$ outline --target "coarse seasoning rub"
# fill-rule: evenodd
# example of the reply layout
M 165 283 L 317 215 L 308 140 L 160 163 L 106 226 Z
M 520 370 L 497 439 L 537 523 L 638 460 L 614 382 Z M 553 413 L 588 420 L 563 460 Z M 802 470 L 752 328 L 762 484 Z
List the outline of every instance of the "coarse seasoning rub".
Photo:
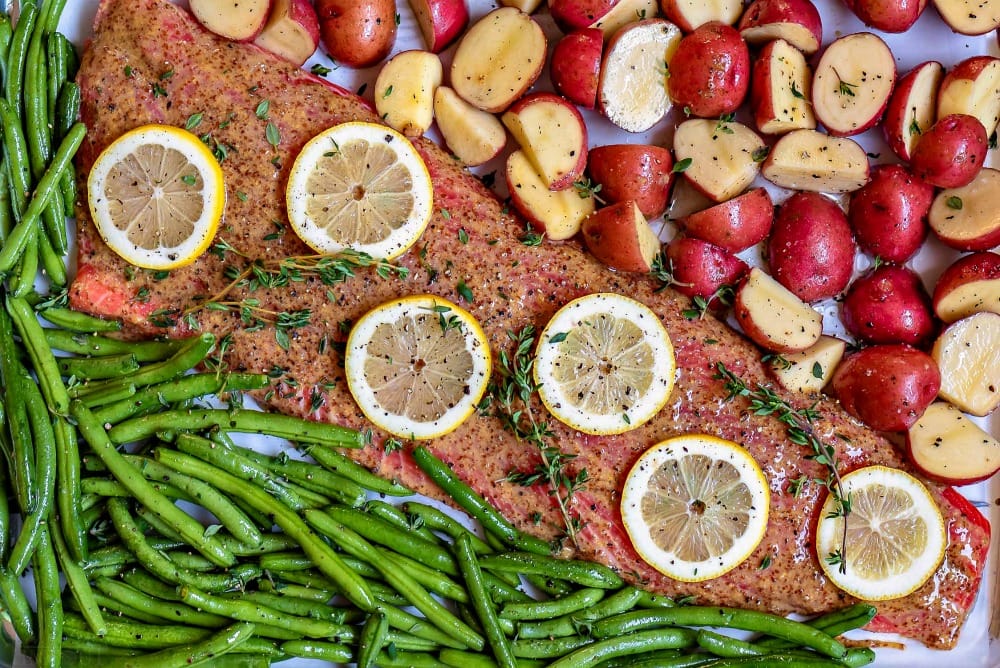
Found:
M 416 141 L 435 185 L 435 215 L 419 243 L 398 261 L 412 272 L 407 278 L 382 278 L 370 269 L 330 288 L 314 278 L 252 293 L 262 308 L 275 312 L 310 310 L 309 323 L 276 337 L 275 327 L 247 328 L 236 311 L 191 310 L 229 285 L 224 268 L 309 254 L 309 250 L 287 229 L 283 192 L 290 164 L 305 142 L 321 130 L 347 120 L 379 120 L 366 102 L 250 45 L 225 41 L 202 30 L 186 12 L 165 0 L 103 0 L 78 78 L 83 94 L 82 115 L 90 131 L 78 159 L 83 177 L 100 151 L 123 132 L 149 122 L 183 126 L 198 113 L 201 120 L 194 129 L 221 157 L 229 201 L 219 235 L 234 251 L 207 253 L 189 266 L 161 275 L 128 267 L 103 244 L 90 221 L 85 201 L 78 209 L 79 264 L 70 295 L 75 308 L 124 320 L 129 335 L 191 335 L 192 326 L 230 337 L 225 359 L 233 370 L 275 373 L 275 388 L 259 397 L 270 409 L 364 429 L 369 428 L 347 389 L 339 353 L 351 323 L 377 304 L 405 294 L 434 293 L 464 305 L 481 322 L 495 353 L 511 346 L 508 334 L 533 324 L 539 331 L 558 308 L 579 295 L 600 291 L 620 292 L 646 303 L 661 317 L 676 347 L 678 378 L 669 404 L 650 423 L 620 436 L 586 436 L 553 422 L 553 445 L 578 456 L 568 464 L 570 474 L 586 469 L 590 480 L 573 498 L 572 511 L 581 517 L 578 556 L 609 564 L 632 581 L 669 596 L 692 596 L 698 602 L 813 615 L 852 602 L 823 577 L 813 546 L 813 528 L 825 491 L 820 484 L 806 484 L 798 497 L 788 492 L 791 480 L 826 477 L 827 471 L 786 438 L 786 427 L 774 418 L 751 414 L 744 399 L 731 400 L 715 373 L 719 362 L 748 383 L 768 382 L 760 350 L 712 316 L 691 320 L 682 315 L 689 300 L 645 277 L 609 271 L 573 242 L 524 245 L 524 225 L 454 159 L 427 139 Z M 744 444 L 763 469 L 771 487 L 770 523 L 763 541 L 746 562 L 721 578 L 695 584 L 676 583 L 640 560 L 624 532 L 618 508 L 619 490 L 632 463 L 646 448 L 667 437 L 696 431 L 715 435 Z M 871 630 L 898 632 L 940 649 L 953 646 L 980 587 L 989 539 L 989 524 L 959 493 L 938 485 L 929 485 L 946 518 L 950 542 L 944 562 L 930 581 L 907 598 L 881 603 Z M 430 448 L 522 530 L 551 539 L 562 525 L 556 504 L 544 485 L 519 486 L 505 480 L 510 471 L 531 471 L 539 461 L 536 447 L 517 440 L 494 415 L 476 414 L 454 433 L 430 442 Z M 867 464 L 906 465 L 892 444 L 853 421 L 833 402 L 820 400 L 817 436 L 836 447 L 843 471 Z M 383 474 L 430 496 L 443 496 L 414 465 L 406 444 L 386 455 L 383 434 L 375 433 L 371 446 L 350 454 Z M 274 147 L 267 137 L 267 123 L 276 125 L 281 138 Z M 235 302 L 251 295 L 239 289 L 226 298 Z M 790 398 L 803 409 L 816 398 Z

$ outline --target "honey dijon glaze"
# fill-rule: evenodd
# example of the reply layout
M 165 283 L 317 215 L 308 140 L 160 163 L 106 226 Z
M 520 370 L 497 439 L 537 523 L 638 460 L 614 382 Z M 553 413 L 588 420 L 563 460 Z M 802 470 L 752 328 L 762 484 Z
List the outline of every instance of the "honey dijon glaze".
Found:
M 276 311 L 312 310 L 312 324 L 292 332 L 288 351 L 277 345 L 273 328 L 246 332 L 237 313 L 201 310 L 195 316 L 201 329 L 233 337 L 226 359 L 234 370 L 264 372 L 280 367 L 285 370 L 265 403 L 270 409 L 364 429 L 369 427 L 347 390 L 337 346 L 346 339 L 345 326 L 376 305 L 405 294 L 434 293 L 462 304 L 481 322 L 495 352 L 510 346 L 507 334 L 532 323 L 539 331 L 559 307 L 584 293 L 615 291 L 645 302 L 658 314 L 672 337 L 677 357 L 677 383 L 668 405 L 649 423 L 629 433 L 610 437 L 585 436 L 552 421 L 555 444 L 577 456 L 571 467 L 588 471 L 591 481 L 574 498 L 573 510 L 584 520 L 578 556 L 609 564 L 630 580 L 670 596 L 693 596 L 698 603 L 731 605 L 787 613 L 821 613 L 853 602 L 823 578 L 813 550 L 813 527 L 824 490 L 811 483 L 798 498 L 786 493 L 790 479 L 824 477 L 826 470 L 805 458 L 806 450 L 787 441 L 784 426 L 774 419 L 750 414 L 743 399 L 730 401 L 713 371 L 718 361 L 750 383 L 767 382 L 760 351 L 717 319 L 686 320 L 687 299 L 645 277 L 608 271 L 573 242 L 527 247 L 519 241 L 525 227 L 484 186 L 429 140 L 416 141 L 435 184 L 435 214 L 422 239 L 398 261 L 412 271 L 408 279 L 383 279 L 368 270 L 331 288 L 314 279 L 253 293 L 264 308 Z M 253 47 L 221 40 L 202 30 L 186 12 L 164 0 L 103 0 L 78 78 L 83 92 L 82 116 L 91 132 L 79 156 L 82 178 L 100 150 L 126 130 L 151 122 L 183 126 L 194 113 L 204 115 L 195 132 L 226 148 L 227 210 L 218 236 L 251 258 L 278 259 L 310 252 L 287 228 L 283 192 L 289 165 L 306 141 L 323 129 L 347 120 L 378 121 L 369 104 Z M 723 577 L 693 585 L 670 581 L 643 562 L 631 547 L 618 514 L 619 490 L 629 468 L 643 450 L 668 436 L 702 431 L 746 445 L 769 479 L 772 503 L 766 537 L 747 561 Z M 182 321 L 169 330 L 157 329 L 148 318 L 161 309 L 181 311 L 225 288 L 224 265 L 247 261 L 228 252 L 224 260 L 212 252 L 165 277 L 131 270 L 99 240 L 83 204 L 78 208 L 79 270 L 71 291 L 73 307 L 125 320 L 128 335 L 190 335 Z M 947 520 L 950 542 L 946 558 L 931 581 L 904 599 L 882 603 L 870 629 L 897 632 L 941 649 L 953 646 L 979 589 L 989 538 L 989 526 L 979 513 L 954 491 L 929 485 Z M 508 471 L 532 469 L 537 462 L 535 446 L 516 441 L 496 417 L 476 414 L 454 433 L 430 442 L 430 448 L 522 530 L 551 539 L 561 525 L 553 500 L 542 486 L 520 487 L 504 481 Z M 830 401 L 821 399 L 817 434 L 836 449 L 844 470 L 872 463 L 906 467 L 891 443 L 860 426 Z M 383 455 L 383 434 L 375 432 L 372 446 L 349 454 L 382 473 L 434 498 L 443 496 L 415 466 L 405 450 Z M 269 100 L 269 118 L 280 130 L 280 145 L 272 148 L 254 111 L 262 100 Z M 468 304 L 456 289 L 463 281 L 475 298 Z M 816 398 L 792 398 L 802 408 Z

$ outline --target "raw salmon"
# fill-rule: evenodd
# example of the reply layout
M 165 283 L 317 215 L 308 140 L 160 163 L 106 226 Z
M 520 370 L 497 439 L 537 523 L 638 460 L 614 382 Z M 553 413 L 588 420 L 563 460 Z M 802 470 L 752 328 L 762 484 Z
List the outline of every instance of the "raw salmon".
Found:
M 554 423 L 552 443 L 573 456 L 570 472 L 586 470 L 590 479 L 571 507 L 583 522 L 577 554 L 613 566 L 630 580 L 670 596 L 693 596 L 697 602 L 811 614 L 840 607 L 852 601 L 823 578 L 813 547 L 814 518 L 825 493 L 821 485 L 808 484 L 798 497 L 788 493 L 790 480 L 826 476 L 803 448 L 790 442 L 780 421 L 751 413 L 743 399 L 730 399 L 714 371 L 719 362 L 749 383 L 768 382 L 761 351 L 712 316 L 690 320 L 683 315 L 689 300 L 646 277 L 616 273 L 603 267 L 573 242 L 524 245 L 524 225 L 452 157 L 428 140 L 416 142 L 434 180 L 436 213 L 418 245 L 399 260 L 412 271 L 407 279 L 385 278 L 365 269 L 340 284 L 326 285 L 312 275 L 283 286 L 246 286 L 229 293 L 227 301 L 253 297 L 268 312 L 309 310 L 310 324 L 286 331 L 288 341 L 279 341 L 274 327 L 243 319 L 238 311 L 196 310 L 231 283 L 226 271 L 239 271 L 255 260 L 273 261 L 310 252 L 288 229 L 282 197 L 289 165 L 304 143 L 322 129 L 347 120 L 378 121 L 368 103 L 254 47 L 221 40 L 201 29 L 185 11 L 164 0 L 103 0 L 79 75 L 88 139 L 78 158 L 84 175 L 100 150 L 123 132 L 146 123 L 188 124 L 219 156 L 227 180 L 228 202 L 218 241 L 227 245 L 167 275 L 129 268 L 102 243 L 89 220 L 85 201 L 78 209 L 79 271 L 70 291 L 74 307 L 125 320 L 129 335 L 186 335 L 199 327 L 225 337 L 225 360 L 232 369 L 273 373 L 275 387 L 258 397 L 269 409 L 369 429 L 346 387 L 339 350 L 352 321 L 377 304 L 408 293 L 434 293 L 462 304 L 480 320 L 495 352 L 511 347 L 509 335 L 531 324 L 539 330 L 560 306 L 584 293 L 615 291 L 644 301 L 659 314 L 674 342 L 679 373 L 668 405 L 649 424 L 615 437 L 586 436 Z M 728 575 L 700 584 L 677 583 L 661 575 L 638 557 L 624 532 L 618 508 L 618 489 L 639 453 L 668 436 L 695 432 L 714 434 L 743 444 L 761 465 L 770 483 L 772 504 L 766 537 L 749 559 Z M 989 539 L 989 523 L 955 491 L 931 484 L 949 527 L 950 543 L 945 560 L 931 581 L 904 599 L 882 603 L 871 629 L 897 632 L 938 648 L 952 647 L 979 590 Z M 515 439 L 488 410 L 472 417 L 455 432 L 432 442 L 429 447 L 521 529 L 551 539 L 561 523 L 553 500 L 542 485 L 523 487 L 505 481 L 509 471 L 529 471 L 539 462 L 536 448 Z M 791 398 L 803 408 L 818 399 L 817 436 L 836 447 L 844 469 L 875 463 L 906 467 L 894 445 L 865 429 L 826 398 Z M 414 466 L 406 449 L 385 453 L 384 435 L 374 431 L 371 445 L 352 455 L 380 472 L 430 496 L 443 496 Z M 275 123 L 281 140 L 273 147 L 265 134 L 267 123 Z M 266 99 L 267 114 L 257 113 Z

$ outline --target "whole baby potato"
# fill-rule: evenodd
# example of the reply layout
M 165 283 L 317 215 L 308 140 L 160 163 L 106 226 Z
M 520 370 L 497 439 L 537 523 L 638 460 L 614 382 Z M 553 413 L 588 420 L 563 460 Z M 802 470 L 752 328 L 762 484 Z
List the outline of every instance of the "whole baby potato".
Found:
M 320 25 L 321 41 L 330 57 L 339 63 L 350 67 L 361 68 L 376 64 L 387 56 L 395 43 L 397 29 L 395 0 L 316 0 L 316 8 Z
M 634 200 L 647 218 L 656 218 L 666 210 L 674 177 L 672 156 L 669 149 L 660 146 L 641 144 L 613 144 L 591 148 L 588 154 L 587 169 L 592 181 L 600 186 L 599 197 L 610 203 Z
M 667 246 L 666 253 L 675 281 L 673 288 L 686 296 L 704 298 L 711 306 L 723 306 L 717 295 L 723 286 L 735 286 L 750 269 L 743 260 L 726 250 L 708 242 L 691 237 L 677 236 Z
M 911 167 L 915 175 L 932 185 L 944 188 L 957 188 L 971 183 L 983 167 L 988 152 L 988 138 L 984 126 L 976 117 L 963 114 L 952 114 L 940 119 L 921 136 L 911 155 Z
M 888 262 L 902 263 L 918 251 L 929 230 L 927 218 L 934 196 L 934 187 L 917 178 L 904 167 L 899 165 L 881 165 L 872 169 L 869 182 L 851 195 L 848 218 L 861 249 Z
M 924 288 L 918 275 L 907 267 L 892 265 L 883 265 L 860 277 L 850 286 L 843 302 L 843 322 L 847 331 L 860 340 L 871 343 L 905 343 L 918 346 L 927 343 L 934 334 L 935 328 L 930 296 Z
M 927 0 L 847 0 L 845 4 L 851 9 L 862 22 L 869 26 L 885 32 L 898 33 L 908 30 L 917 20 L 926 8 Z
M 772 277 L 806 303 L 836 295 L 846 287 L 853 271 L 855 245 L 845 213 L 833 200 L 815 192 L 798 192 L 785 201 L 778 209 L 768 242 L 768 256 Z
M 830 390 L 846 411 L 872 428 L 881 431 L 901 432 L 907 430 L 923 413 L 937 395 L 941 385 L 941 376 L 935 360 L 924 352 L 905 344 L 884 344 L 867 347 L 846 357 L 838 366 L 831 381 Z
M 732 27 L 719 22 L 710 22 L 700 26 L 681 40 L 669 64 L 668 88 L 671 99 L 692 115 L 705 118 L 718 117 L 735 111 L 746 97 L 750 82 L 750 61 L 748 47 L 738 31 Z

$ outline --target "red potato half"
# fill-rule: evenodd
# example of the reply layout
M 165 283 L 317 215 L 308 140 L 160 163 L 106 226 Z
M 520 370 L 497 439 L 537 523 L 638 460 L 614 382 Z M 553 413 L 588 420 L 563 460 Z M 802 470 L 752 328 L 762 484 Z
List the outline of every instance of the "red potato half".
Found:
M 985 167 L 968 185 L 957 188 L 951 188 L 940 191 L 932 204 L 928 217 L 930 227 L 939 240 L 950 247 L 965 251 L 975 251 L 988 250 L 1000 244 L 1000 209 L 997 205 L 997 194 L 1000 190 L 1000 170 Z
M 988 136 L 995 131 L 1000 121 L 1000 58 L 989 56 L 974 56 L 955 65 L 945 76 L 941 83 L 937 99 L 937 115 L 939 119 L 952 114 L 967 114 L 976 117 L 983 125 Z M 996 4 L 1000 13 L 1000 3 Z
M 788 42 L 779 39 L 768 43 L 761 51 L 754 63 L 750 87 L 751 104 L 757 129 L 764 134 L 782 134 L 798 129 L 815 129 L 816 122 L 811 103 L 812 74 L 804 55 Z
M 889 146 L 900 159 L 908 161 L 919 137 L 933 125 L 936 118 L 936 103 L 938 92 L 944 73 L 944 67 L 938 61 L 928 61 L 918 65 L 899 80 L 894 90 L 884 113 L 882 127 L 885 138 Z
M 700 26 L 681 40 L 669 64 L 670 74 L 667 82 L 670 98 L 692 115 L 705 118 L 716 117 L 735 112 L 748 93 L 750 80 L 750 60 L 747 44 L 736 30 L 730 26 L 719 22 L 712 22 Z
M 582 174 L 587 162 L 587 128 L 581 115 L 575 106 L 560 96 L 547 92 L 531 93 L 518 100 L 500 118 L 551 190 L 562 190 L 570 187 Z
M 737 196 L 752 184 L 760 169 L 760 157 L 766 149 L 764 142 L 752 129 L 740 123 L 701 119 L 690 119 L 680 124 L 675 130 L 673 147 L 675 162 L 682 167 L 684 176 L 696 189 L 715 202 L 722 202 Z
M 320 42 L 320 33 L 318 16 L 310 0 L 273 0 L 273 5 L 267 22 L 260 34 L 253 40 L 256 45 L 300 67 L 313 55 Z
M 593 108 L 596 103 L 603 51 L 603 33 L 599 30 L 591 28 L 584 28 L 564 36 L 555 46 L 550 61 L 550 77 L 557 92 L 576 104 L 589 109 Z
M 990 312 L 980 312 L 951 324 L 940 335 L 934 345 L 931 353 L 940 368 L 942 377 L 940 396 L 967 413 L 978 416 L 988 415 L 1000 405 L 1000 315 Z
M 771 360 L 768 369 L 782 387 L 790 391 L 804 393 L 819 393 L 826 386 L 843 356 L 846 349 L 846 342 L 835 337 L 823 335 L 815 344 L 803 351 L 784 354 Z
M 253 41 L 265 27 L 272 5 L 272 0 L 243 0 L 239 2 L 221 2 L 217 0 L 190 0 L 189 5 L 191 12 L 199 23 L 212 33 L 234 41 Z
M 769 263 L 772 275 L 777 281 L 803 301 L 810 302 L 835 296 L 847 286 L 853 271 L 855 246 L 845 213 L 834 201 L 820 194 L 809 192 L 801 192 L 791 195 L 778 209 L 767 245 Z
M 652 127 L 664 117 L 672 106 L 667 91 L 667 64 L 671 62 L 682 39 L 680 30 L 673 24 L 660 19 L 648 19 L 627 25 L 614 34 L 607 47 L 601 69 L 598 87 L 598 106 L 601 113 L 617 126 L 629 132 L 642 132 Z
M 472 25 L 461 39 L 455 52 L 450 71 L 451 86 L 458 95 L 477 108 L 493 113 L 502 112 L 522 95 L 540 77 L 547 55 L 547 41 L 542 29 L 529 15 L 514 8 L 502 7 L 491 12 Z
M 864 24 L 884 32 L 897 33 L 905 32 L 915 23 L 927 6 L 927 0 L 846 0 L 846 4 Z
M 962 114 L 953 114 L 940 119 L 926 132 L 922 135 L 911 155 L 911 169 L 916 176 L 933 185 L 944 188 L 957 188 L 971 183 L 982 168 L 988 152 L 988 138 L 982 124 L 975 117 Z
M 707 242 L 689 237 L 678 236 L 669 243 L 666 249 L 666 257 L 675 282 L 673 286 L 677 291 L 690 297 L 699 297 L 706 300 L 710 306 L 722 306 L 724 301 L 719 299 L 719 293 L 726 286 L 733 287 L 749 272 L 749 267 L 744 261 L 725 250 Z
M 659 239 L 634 201 L 623 201 L 600 209 L 589 215 L 582 223 L 581 230 L 584 241 L 589 251 L 599 260 L 608 266 L 621 271 L 636 272 L 649 272 L 660 249 Z
M 852 194 L 848 211 L 848 218 L 859 246 L 863 250 L 888 262 L 902 263 L 919 250 L 929 230 L 927 219 L 934 196 L 934 188 L 914 176 L 905 168 L 899 165 L 879 165 L 872 169 L 870 182 Z
M 821 17 L 815 5 L 809 0 L 754 0 L 745 10 L 740 20 L 738 27 L 743 38 L 751 45 L 760 46 L 776 39 L 782 39 L 794 46 L 806 55 L 811 55 L 818 50 L 823 40 L 823 33 Z
M 842 319 L 846 330 L 859 340 L 871 343 L 905 343 L 919 347 L 928 342 L 935 332 L 935 327 L 930 298 L 916 273 L 905 267 L 893 265 L 883 265 L 855 280 L 846 294 L 842 306 Z
M 822 333 L 822 316 L 769 275 L 757 268 L 752 268 L 746 278 L 737 290 L 734 306 L 734 318 L 749 338 L 765 349 L 781 353 L 802 351 L 816 344 Z
M 430 51 L 411 50 L 396 54 L 383 65 L 377 77 L 374 88 L 374 99 L 377 113 L 386 124 L 409 137 L 420 137 L 432 125 L 434 118 L 434 94 L 442 82 L 443 70 L 440 58 Z
M 469 12 L 465 0 L 408 0 L 415 17 L 425 44 L 428 50 L 434 53 L 439 53 L 457 39 L 468 24 L 469 20 Z
M 552 191 L 534 167 L 523 151 L 514 151 L 507 159 L 505 176 L 513 205 L 539 232 L 543 232 L 549 239 L 558 241 L 571 238 L 579 232 L 583 220 L 596 209 L 593 197 L 582 197 L 573 189 Z
M 397 32 L 395 0 L 316 0 L 316 8 L 320 24 L 321 42 L 332 59 L 349 67 L 362 68 L 376 64 L 388 56 L 394 46 Z
M 743 10 L 743 4 L 741 0 L 659 0 L 665 17 L 680 27 L 683 32 L 688 33 L 705 24 L 713 21 L 731 25 L 735 24 Z
M 941 384 L 941 374 L 933 358 L 912 346 L 901 344 L 873 345 L 846 356 L 836 369 L 830 384 L 830 391 L 846 411 L 876 431 L 904 432 L 916 422 L 936 397 Z
M 674 163 L 670 151 L 664 147 L 640 144 L 615 144 L 595 147 L 589 151 L 587 169 L 592 182 L 600 186 L 599 197 L 607 202 L 612 203 L 634 200 L 645 217 L 650 219 L 659 216 L 666 210 L 674 177 L 672 169 Z
M 891 51 L 884 41 L 873 33 L 863 32 L 841 37 L 830 44 L 823 53 L 815 69 L 812 86 L 812 103 L 817 120 L 824 125 L 830 135 L 843 137 L 858 134 L 874 126 L 880 119 L 890 97 L 896 78 L 895 60 Z
M 906 440 L 906 451 L 911 464 L 924 476 L 939 483 L 962 486 L 982 481 L 993 476 L 1000 468 L 1000 442 L 978 426 L 954 406 L 946 402 L 938 401 L 928 406 L 921 418 L 908 429 Z
M 784 134 L 771 149 L 762 167 L 763 176 L 776 185 L 789 189 L 833 193 L 851 192 L 860 188 L 867 182 L 869 175 L 869 164 L 866 152 L 860 145 L 849 138 L 838 138 L 813 130 L 803 129 Z
M 1000 30 L 1000 2 L 996 0 L 934 0 L 934 4 L 942 18 L 956 33 L 971 35 L 981 35 L 996 29 Z
M 507 135 L 503 125 L 496 116 L 473 106 L 461 98 L 450 88 L 440 85 L 434 93 L 434 114 L 439 129 L 446 144 L 451 152 L 466 165 L 475 166 L 487 162 L 498 155 L 506 145 Z
M 677 221 L 678 225 L 687 235 L 707 241 L 734 253 L 740 252 L 764 240 L 771 229 L 774 216 L 774 207 L 768 192 L 763 188 L 754 188 L 739 196 L 689 215 Z
M 933 309 L 938 318 L 947 323 L 953 322 L 978 312 L 987 311 L 1000 314 L 1000 257 L 997 253 L 983 251 L 960 257 L 942 273 L 935 287 L 932 297 Z

